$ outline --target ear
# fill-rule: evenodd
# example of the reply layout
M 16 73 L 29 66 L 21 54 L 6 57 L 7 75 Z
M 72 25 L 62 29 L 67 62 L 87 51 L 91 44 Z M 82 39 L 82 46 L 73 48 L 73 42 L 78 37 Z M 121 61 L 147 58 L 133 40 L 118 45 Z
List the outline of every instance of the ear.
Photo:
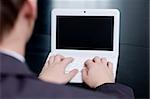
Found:
M 37 0 L 27 0 L 29 3 L 33 12 L 33 15 L 36 19 L 37 15 Z
M 35 0 L 26 0 L 20 12 L 20 14 L 26 17 L 27 18 L 32 19 L 36 19 L 37 15 L 37 1 Z

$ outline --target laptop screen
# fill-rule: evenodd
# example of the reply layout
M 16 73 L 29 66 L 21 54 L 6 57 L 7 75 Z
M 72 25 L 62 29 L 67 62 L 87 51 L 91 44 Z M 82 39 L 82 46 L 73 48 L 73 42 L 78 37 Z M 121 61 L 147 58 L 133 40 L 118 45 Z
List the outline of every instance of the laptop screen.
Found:
M 57 16 L 56 36 L 56 49 L 61 49 L 84 50 L 100 50 L 113 51 L 113 39 L 114 21 L 114 16 Z

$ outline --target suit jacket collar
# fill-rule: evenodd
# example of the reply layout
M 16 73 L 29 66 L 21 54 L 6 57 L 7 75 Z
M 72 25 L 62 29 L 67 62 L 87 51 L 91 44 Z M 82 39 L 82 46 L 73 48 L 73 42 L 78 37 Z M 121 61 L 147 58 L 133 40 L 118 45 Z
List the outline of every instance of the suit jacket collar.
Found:
M 0 70 L 1 68 L 0 73 L 3 74 L 18 75 L 33 75 L 33 73 L 29 70 L 27 65 L 25 64 L 27 63 L 23 63 L 15 58 L 11 56 L 1 53 L 0 54 Z

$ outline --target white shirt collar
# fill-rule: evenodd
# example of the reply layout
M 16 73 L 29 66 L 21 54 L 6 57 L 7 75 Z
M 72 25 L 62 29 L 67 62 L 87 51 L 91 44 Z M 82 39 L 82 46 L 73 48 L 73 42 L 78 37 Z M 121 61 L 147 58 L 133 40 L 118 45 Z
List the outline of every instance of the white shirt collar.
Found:
M 21 55 L 14 51 L 7 50 L 5 49 L 6 50 L 2 49 L 4 50 L 0 50 L 1 53 L 11 56 L 15 58 L 24 63 L 25 62 L 25 58 Z

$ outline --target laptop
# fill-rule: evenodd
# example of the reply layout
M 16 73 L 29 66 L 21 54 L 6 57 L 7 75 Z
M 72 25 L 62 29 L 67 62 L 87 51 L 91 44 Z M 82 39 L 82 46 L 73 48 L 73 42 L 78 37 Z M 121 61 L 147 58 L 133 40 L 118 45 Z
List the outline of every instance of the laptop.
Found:
M 116 9 L 54 9 L 52 12 L 52 19 L 51 24 L 52 28 L 51 33 L 51 51 L 48 58 L 53 55 L 60 54 L 66 57 L 73 57 L 74 61 L 66 67 L 65 73 L 67 73 L 73 69 L 78 69 L 79 71 L 77 75 L 69 82 L 74 83 L 83 83 L 82 79 L 81 72 L 83 68 L 84 64 L 87 59 L 92 59 L 96 56 L 99 56 L 100 58 L 104 58 L 104 57 L 109 61 L 113 63 L 113 68 L 114 78 L 116 75 L 117 66 L 119 54 L 119 32 L 120 18 L 120 14 L 118 10 Z

